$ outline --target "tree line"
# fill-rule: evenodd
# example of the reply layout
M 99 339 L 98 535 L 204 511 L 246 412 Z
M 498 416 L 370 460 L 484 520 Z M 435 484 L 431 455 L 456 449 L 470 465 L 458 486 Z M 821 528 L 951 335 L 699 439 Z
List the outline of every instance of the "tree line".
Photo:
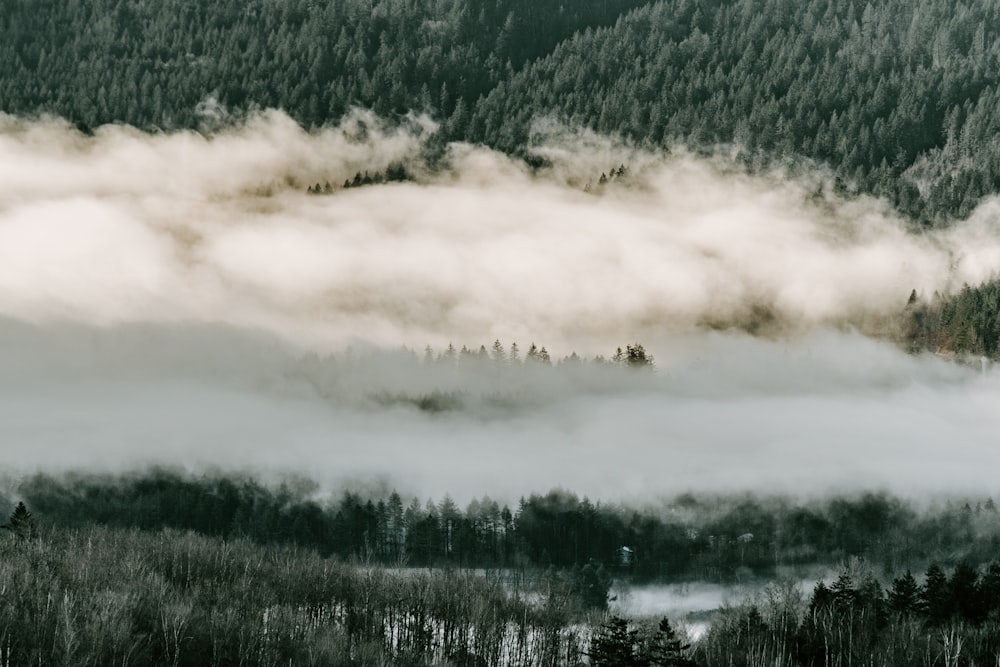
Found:
M 684 495 L 655 508 L 640 509 L 598 502 L 559 490 L 525 496 L 513 507 L 485 497 L 472 500 L 462 509 L 449 495 L 437 500 L 405 499 L 397 492 L 363 494 L 349 490 L 326 498 L 313 497 L 314 487 L 304 482 L 267 486 L 248 478 L 191 475 L 166 469 L 122 476 L 38 475 L 21 480 L 15 490 L 38 520 L 57 526 L 103 525 L 150 530 L 169 528 L 229 539 L 245 538 L 260 544 L 292 544 L 349 560 L 418 567 L 441 565 L 569 572 L 579 590 L 607 590 L 611 576 L 634 579 L 731 581 L 742 578 L 770 578 L 784 566 L 831 565 L 850 557 L 864 557 L 891 572 L 936 560 L 953 564 L 963 559 L 974 564 L 988 562 L 1000 547 L 1000 514 L 991 499 L 971 504 L 956 503 L 921 513 L 899 499 L 877 493 L 804 504 L 778 498 L 697 498 Z M 603 607 L 604 599 L 596 593 L 590 606 Z
M 527 585 L 511 582 L 501 570 L 476 571 L 453 567 L 413 570 L 387 569 L 369 560 L 353 564 L 296 546 L 208 536 L 172 528 L 153 530 L 105 526 L 60 526 L 17 505 L 6 528 L 27 527 L 0 533 L 0 642 L 4 664 L 187 665 L 263 665 L 268 664 L 460 666 L 502 665 L 577 666 L 585 659 L 594 667 L 723 666 L 827 667 L 857 664 L 940 667 L 964 664 L 991 664 L 1000 650 L 1000 562 L 978 565 L 963 560 L 948 570 L 933 562 L 919 580 L 907 570 L 885 587 L 863 559 L 848 559 L 833 582 L 818 582 L 808 597 L 792 582 L 777 582 L 753 599 L 715 611 L 704 635 L 691 643 L 668 620 L 632 619 L 592 613 L 576 580 L 551 571 Z
M 905 309 L 905 340 L 911 351 L 930 351 L 996 359 L 1000 350 L 1000 280 L 991 280 L 972 288 L 967 284 L 955 295 L 922 295 L 912 292 Z
M 722 611 L 696 648 L 699 665 L 766 665 L 812 667 L 863 664 L 887 666 L 940 666 L 993 664 L 1000 650 L 1000 563 L 993 561 L 981 569 L 964 562 L 956 565 L 949 576 L 937 563 L 929 565 L 921 583 L 908 571 L 885 588 L 863 561 L 848 562 L 831 585 L 819 581 L 806 601 L 794 587 L 773 587 L 762 601 L 752 601 Z

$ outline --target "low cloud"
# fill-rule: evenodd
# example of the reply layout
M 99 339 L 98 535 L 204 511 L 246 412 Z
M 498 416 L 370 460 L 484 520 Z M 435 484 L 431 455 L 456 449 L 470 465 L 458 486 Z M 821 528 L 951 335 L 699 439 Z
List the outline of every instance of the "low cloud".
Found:
M 450 492 L 461 500 L 485 493 L 507 498 L 560 485 L 600 498 L 638 499 L 687 491 L 761 490 L 807 495 L 880 487 L 906 495 L 939 492 L 994 492 L 1000 382 L 995 372 L 907 354 L 859 333 L 889 334 L 912 288 L 929 295 L 988 279 L 1000 268 L 1000 204 L 988 200 L 969 219 L 944 230 L 915 234 L 882 203 L 867 198 L 844 201 L 829 193 L 822 174 L 748 176 L 719 159 L 641 151 L 601 137 L 548 126 L 538 135 L 539 170 L 482 148 L 453 144 L 437 170 L 427 170 L 423 156 L 433 124 L 417 117 L 392 128 L 361 112 L 336 128 L 307 133 L 280 112 L 265 112 L 214 134 L 147 134 L 108 126 L 87 137 L 58 121 L 0 118 L 0 436 L 11 453 L 8 470 L 127 469 L 152 463 L 311 474 L 328 486 L 345 479 L 378 479 L 423 496 Z M 545 344 L 554 356 L 611 354 L 616 346 L 639 339 L 657 358 L 656 373 L 630 373 L 604 366 L 525 367 L 425 364 L 398 348 L 490 343 Z M 416 180 L 308 195 L 308 185 L 343 180 L 403 163 Z M 420 410 L 419 398 L 445 395 L 443 411 Z M 629 172 L 600 182 L 618 164 Z
M 59 121 L 0 120 L 0 315 L 38 322 L 62 319 L 100 325 L 142 322 L 218 322 L 268 331 L 308 347 L 331 350 L 359 340 L 385 345 L 445 345 L 448 341 L 531 340 L 592 355 L 628 339 L 649 338 L 707 328 L 736 328 L 774 335 L 826 326 L 848 326 L 876 332 L 889 326 L 913 288 L 928 294 L 990 278 L 1000 265 L 997 202 L 987 202 L 967 221 L 945 231 L 915 235 L 888 208 L 870 199 L 847 201 L 815 192 L 819 177 L 746 176 L 717 160 L 639 151 L 593 135 L 546 130 L 536 150 L 549 164 L 538 172 L 486 149 L 453 144 L 441 172 L 425 171 L 420 153 L 434 126 L 422 118 L 391 128 L 360 111 L 338 127 L 307 133 L 280 112 L 265 112 L 208 137 L 189 132 L 149 135 L 126 127 L 108 126 L 87 137 Z M 338 190 L 331 196 L 308 196 L 304 189 L 316 182 L 337 185 L 358 172 L 383 170 L 391 164 L 407 164 L 420 181 Z M 617 164 L 627 164 L 630 174 L 601 187 L 598 178 Z
M 38 327 L 8 322 L 0 326 L 0 362 L 6 370 L 0 383 L 0 434 L 10 454 L 3 465 L 8 472 L 76 470 L 123 471 L 151 464 L 242 471 L 264 477 L 307 474 L 327 489 L 372 479 L 423 498 L 448 492 L 461 502 L 486 493 L 513 503 L 521 495 L 560 486 L 595 498 L 636 502 L 686 492 L 779 492 L 804 497 L 883 488 L 910 498 L 939 493 L 994 494 L 1000 377 L 991 370 L 970 369 L 931 357 L 914 357 L 860 335 L 821 331 L 789 341 L 770 341 L 741 334 L 711 334 L 665 340 L 655 373 L 602 365 L 510 366 L 491 363 L 426 363 L 407 352 L 357 350 L 332 357 L 306 356 L 279 340 L 226 327 Z M 421 410 L 413 399 L 436 392 L 459 398 L 444 411 Z

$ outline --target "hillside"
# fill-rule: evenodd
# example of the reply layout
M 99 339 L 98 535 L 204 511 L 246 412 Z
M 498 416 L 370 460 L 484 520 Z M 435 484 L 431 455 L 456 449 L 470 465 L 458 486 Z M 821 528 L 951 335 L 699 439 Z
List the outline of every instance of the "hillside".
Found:
M 500 85 L 477 108 L 470 135 L 510 151 L 527 141 L 532 118 L 546 113 L 611 134 L 621 134 L 639 143 L 669 146 L 677 141 L 698 147 L 736 143 L 744 160 L 754 165 L 807 159 L 831 166 L 844 190 L 857 189 L 889 198 L 900 211 L 927 223 L 968 214 L 981 197 L 1000 188 L 997 99 L 1000 47 L 994 27 L 1000 24 L 995 7 L 926 0 L 912 3 L 896 1 L 858 7 L 855 3 L 741 0 L 730 3 L 694 3 L 687 0 L 670 0 L 647 6 L 619 20 L 615 26 L 578 35 Z
M 843 192 L 867 192 L 888 198 L 899 211 L 927 225 L 966 216 L 983 196 L 1000 191 L 997 103 L 1000 54 L 998 7 L 927 0 L 860 5 L 844 0 L 710 2 L 617 0 L 576 2 L 501 0 L 373 3 L 342 0 L 321 5 L 300 0 L 277 2 L 76 2 L 49 0 L 43 3 L 9 2 L 0 21 L 0 110 L 17 115 L 57 114 L 86 129 L 113 122 L 158 129 L 209 127 L 218 118 L 216 102 L 229 111 L 281 107 L 308 128 L 336 122 L 354 105 L 388 117 L 424 111 L 444 123 L 440 139 L 473 141 L 523 155 L 534 119 L 548 115 L 657 148 L 682 143 L 701 149 L 735 144 L 749 167 L 779 163 L 828 165 Z

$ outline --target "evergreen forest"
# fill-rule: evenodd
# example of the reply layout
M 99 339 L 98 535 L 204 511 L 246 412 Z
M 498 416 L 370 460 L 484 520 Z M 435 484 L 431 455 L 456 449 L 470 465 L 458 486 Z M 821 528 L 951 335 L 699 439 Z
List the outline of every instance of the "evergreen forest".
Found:
M 87 131 L 107 123 L 126 123 L 149 131 L 212 127 L 217 104 L 235 115 L 255 109 L 281 107 L 308 129 L 338 122 L 352 107 L 371 109 L 387 120 L 424 112 L 442 124 L 437 141 L 468 141 L 529 158 L 536 120 L 548 117 L 662 150 L 681 144 L 698 151 L 734 153 L 750 170 L 773 166 L 829 168 L 841 193 L 871 193 L 887 199 L 899 212 L 924 227 L 966 217 L 981 199 L 1000 190 L 1000 121 L 997 114 L 1000 74 L 1000 17 L 991 3 L 934 0 L 863 2 L 852 0 L 336 0 L 165 1 L 109 0 L 82 3 L 71 0 L 11 0 L 0 15 L 0 111 L 21 116 L 57 114 Z
M 1000 562 L 995 561 L 1000 522 L 993 500 L 921 510 L 887 496 L 844 497 L 810 505 L 779 499 L 679 497 L 658 510 L 596 505 L 562 490 L 522 499 L 514 512 L 484 497 L 460 510 L 450 498 L 405 506 L 397 492 L 383 498 L 348 492 L 325 501 L 301 478 L 271 488 L 249 479 L 192 476 L 166 470 L 120 477 L 35 477 L 21 481 L 18 502 L 0 534 L 0 635 L 9 664 L 181 665 L 292 664 L 355 665 L 592 665 L 606 667 L 658 665 L 915 665 L 990 664 L 1000 647 Z M 713 610 L 707 629 L 689 638 L 684 619 L 629 618 L 607 613 L 611 580 L 638 582 L 647 578 L 706 579 L 737 576 L 771 582 L 758 594 Z M 831 573 L 806 593 L 794 581 L 776 576 L 774 569 L 796 563 L 827 564 Z M 635 559 L 623 560 L 619 543 L 630 539 Z
M 516 273 L 526 248 L 536 248 L 531 219 L 521 220 L 506 255 L 476 273 L 526 275 L 516 290 L 486 281 L 482 292 L 452 289 L 473 274 L 459 261 L 437 282 L 392 294 L 405 279 L 370 259 L 370 248 L 393 239 L 364 233 L 366 211 L 343 213 L 359 231 L 343 240 L 318 234 L 340 200 L 372 208 L 380 191 L 402 211 L 386 228 L 409 225 L 406 193 L 429 192 L 470 219 L 478 212 L 475 190 L 458 206 L 442 193 L 468 175 L 448 170 L 465 143 L 476 160 L 515 172 L 504 198 L 537 181 L 535 216 L 559 166 L 545 148 L 554 139 L 600 137 L 639 156 L 678 156 L 736 180 L 785 184 L 824 222 L 874 210 L 891 232 L 855 253 L 841 230 L 814 229 L 822 263 L 861 267 L 909 260 L 881 251 L 896 238 L 918 239 L 942 258 L 938 291 L 889 291 L 879 314 L 801 320 L 887 339 L 912 354 L 867 376 L 849 364 L 799 363 L 795 372 L 831 376 L 863 400 L 907 400 L 955 370 L 948 392 L 981 391 L 992 381 L 941 362 L 924 378 L 916 368 L 934 354 L 986 371 L 1000 356 L 1000 273 L 979 272 L 959 289 L 958 255 L 995 232 L 1000 179 L 1000 3 L 957 0 L 0 0 L 0 150 L 23 156 L 57 142 L 67 165 L 103 136 L 107 144 L 176 133 L 206 144 L 271 108 L 300 136 L 312 139 L 348 120 L 342 146 L 362 145 L 370 121 L 413 148 L 346 160 L 335 178 L 307 163 L 300 171 L 191 195 L 172 222 L 158 187 L 178 164 L 170 161 L 141 187 L 113 189 L 113 159 L 93 192 L 23 193 L 13 164 L 9 190 L 0 190 L 0 227 L 10 228 L 12 272 L 0 274 L 0 316 L 55 328 L 78 317 L 96 328 L 151 322 L 150 330 L 194 323 L 268 329 L 320 343 L 272 378 L 258 381 L 248 352 L 246 378 L 221 384 L 195 421 L 221 404 L 234 411 L 216 433 L 239 433 L 240 412 L 307 399 L 283 427 L 292 432 L 320 410 L 329 424 L 375 414 L 343 438 L 347 457 L 378 417 L 446 429 L 452 423 L 513 439 L 527 421 L 494 419 L 563 410 L 568 439 L 581 415 L 545 397 L 541 381 L 601 398 L 575 410 L 613 410 L 616 425 L 632 418 L 631 394 L 656 377 L 653 355 L 637 342 L 593 358 L 553 356 L 544 345 L 476 345 L 383 355 L 385 377 L 424 370 L 429 380 L 381 386 L 351 349 L 337 359 L 325 335 L 369 343 L 420 328 L 437 345 L 454 317 L 487 339 L 515 335 L 491 308 L 464 294 L 531 300 L 540 272 Z M 419 496 L 370 478 L 328 489 L 306 477 L 260 477 L 248 453 L 247 473 L 109 463 L 108 472 L 53 473 L 10 458 L 0 475 L 0 606 L 0 665 L 230 665 L 642 667 L 946 667 L 1000 665 L 1000 510 L 989 495 L 914 500 L 878 490 L 807 495 L 691 493 L 618 503 L 545 486 L 520 498 Z M 813 260 L 774 262 L 780 283 L 754 303 L 753 249 L 721 256 L 693 232 L 682 236 L 693 260 L 650 249 L 648 272 L 731 262 L 742 271 L 703 274 L 720 283 L 630 295 L 627 281 L 608 292 L 646 325 L 645 300 L 745 299 L 747 319 L 693 319 L 694 335 L 793 336 L 769 308 L 805 291 L 822 314 L 846 268 L 819 266 L 817 282 L 786 280 Z M 129 374 L 128 354 L 106 363 L 81 341 L 79 370 L 57 353 L 36 365 L 14 363 L 26 334 L 10 343 L 12 424 L 23 384 L 48 400 L 50 368 L 72 377 L 52 431 L 84 448 L 119 444 L 88 417 L 87 381 L 107 371 L 142 400 L 197 401 L 200 394 L 151 365 L 163 393 L 142 394 L 143 373 Z M 756 376 L 783 371 L 735 364 L 709 383 L 742 381 L 749 396 L 694 387 L 687 408 L 712 420 L 712 398 L 747 411 L 824 410 L 823 392 Z M 616 196 L 643 190 L 642 167 L 614 159 L 608 171 L 559 183 L 566 223 L 626 206 Z M 626 592 L 696 583 L 756 591 L 689 614 L 627 612 Z M 82 276 L 80 293 L 64 265 L 136 250 L 135 273 L 139 291 L 116 292 L 116 279 Z M 628 262 L 618 247 L 592 253 L 604 267 L 544 255 L 544 267 L 585 291 Z M 552 317 L 551 336 L 621 336 L 629 321 L 563 323 Z M 227 238 L 218 229 L 260 223 L 289 201 L 315 217 Z M 684 438 L 651 421 L 634 429 L 664 451 Z M 446 258 L 415 242 L 411 263 L 420 269 Z M 550 289 L 537 298 L 547 310 L 581 292 Z M 30 130 L 38 120 L 63 119 L 58 140 Z M 340 329 L 344 310 L 358 314 L 377 331 Z M 178 426 L 176 436 L 128 446 L 168 449 L 190 434 Z M 17 414 L 17 438 L 51 415 Z M 922 451 L 906 439 L 892 465 L 905 466 Z M 226 199 L 225 218 L 196 219 L 214 199 Z M 353 293 L 349 277 L 368 271 L 377 288 Z M 762 466 L 785 430 L 759 438 Z M 362 251 L 330 260 L 323 249 L 350 243 Z M 330 290 L 311 300 L 302 284 L 324 280 Z M 140 330 L 134 350 L 163 351 Z M 948 234 L 974 225 L 976 233 L 948 246 Z M 70 326 L 52 342 L 93 336 Z M 962 436 L 954 410 L 938 426 Z M 842 462 L 863 481 L 866 462 Z M 317 312 L 330 327 L 305 332 Z M 861 302 L 868 283 L 842 292 Z M 848 414 L 881 418 L 845 401 Z M 219 379 L 206 367 L 198 385 Z M 511 471 L 533 461 L 511 456 Z M 940 457 L 943 466 L 979 465 Z

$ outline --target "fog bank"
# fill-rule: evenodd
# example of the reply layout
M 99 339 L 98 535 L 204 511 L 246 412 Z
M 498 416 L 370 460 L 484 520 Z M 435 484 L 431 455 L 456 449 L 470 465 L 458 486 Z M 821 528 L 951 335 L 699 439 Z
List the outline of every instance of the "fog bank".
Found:
M 821 173 L 794 178 L 742 176 L 723 161 L 639 151 L 586 133 L 551 130 L 540 134 L 537 151 L 550 165 L 533 175 L 523 164 L 484 149 L 454 144 L 442 170 L 430 173 L 420 159 L 423 143 L 435 126 L 423 118 L 392 128 L 359 111 L 340 127 L 307 133 L 279 111 L 261 113 L 208 137 L 189 132 L 149 135 L 127 127 L 105 126 L 88 138 L 61 122 L 0 118 L 0 314 L 34 322 L 72 321 L 106 326 L 127 323 L 218 323 L 259 329 L 315 349 L 336 349 L 352 342 L 441 347 L 453 341 L 530 340 L 591 355 L 631 339 L 643 340 L 705 328 L 736 328 L 776 335 L 833 325 L 887 331 L 913 288 L 928 294 L 987 279 L 1000 267 L 1000 209 L 995 201 L 986 202 L 969 220 L 945 231 L 915 236 L 881 203 L 866 198 L 846 202 L 830 194 Z M 417 181 L 340 190 L 338 185 L 358 172 L 385 170 L 389 164 L 404 164 Z M 601 187 L 599 177 L 619 163 L 630 172 Z M 306 195 L 308 185 L 329 182 L 337 189 L 329 196 Z
M 375 479 L 422 496 L 452 493 L 459 501 L 486 493 L 508 499 L 560 485 L 600 499 L 645 499 L 688 491 L 761 491 L 808 495 L 878 487 L 906 496 L 937 492 L 994 493 L 1000 379 L 995 371 L 966 368 L 931 357 L 912 357 L 854 331 L 891 335 L 911 288 L 929 294 L 988 278 L 1000 267 L 1000 204 L 988 200 L 969 220 L 937 232 L 915 235 L 879 201 L 834 197 L 822 174 L 745 176 L 724 160 L 640 151 L 594 135 L 545 125 L 535 148 L 546 164 L 538 170 L 482 148 L 453 145 L 438 170 L 428 170 L 422 155 L 434 124 L 418 117 L 391 127 L 360 111 L 339 127 L 307 133 L 280 112 L 264 112 L 213 134 L 145 134 L 127 127 L 104 127 L 85 137 L 61 121 L 0 118 L 0 435 L 8 450 L 7 471 L 78 469 L 121 470 L 153 463 L 311 475 L 324 484 Z M 638 374 L 603 365 L 547 367 L 475 362 L 427 364 L 399 347 L 489 346 L 493 342 L 545 345 L 555 358 L 575 352 L 589 358 L 638 339 L 657 357 L 657 371 Z M 383 170 L 403 164 L 412 181 L 344 189 L 337 186 L 358 172 Z M 307 186 L 330 181 L 332 195 L 310 195 Z M 617 164 L 629 167 L 605 184 L 599 179 Z
M 937 493 L 992 494 L 998 491 L 993 471 L 1000 460 L 994 441 L 999 427 L 1000 375 L 966 368 L 931 357 L 914 357 L 856 334 L 821 332 L 789 342 L 768 341 L 741 334 L 714 334 L 662 343 L 656 372 L 586 365 L 560 367 L 423 363 L 416 355 L 368 349 L 331 357 L 305 356 L 279 341 L 226 328 L 38 328 L 7 322 L 0 329 L 0 436 L 14 455 L 4 461 L 7 472 L 78 470 L 121 471 L 155 463 L 201 469 L 243 470 L 257 475 L 306 474 L 328 489 L 353 482 L 377 481 L 422 498 L 450 493 L 461 502 L 483 494 L 515 502 L 518 496 L 559 486 L 599 499 L 637 501 L 689 491 L 786 493 L 806 497 L 863 489 L 885 489 L 908 498 Z M 418 397 L 437 391 L 455 394 L 459 402 L 440 412 L 420 410 L 413 401 L 385 399 Z

